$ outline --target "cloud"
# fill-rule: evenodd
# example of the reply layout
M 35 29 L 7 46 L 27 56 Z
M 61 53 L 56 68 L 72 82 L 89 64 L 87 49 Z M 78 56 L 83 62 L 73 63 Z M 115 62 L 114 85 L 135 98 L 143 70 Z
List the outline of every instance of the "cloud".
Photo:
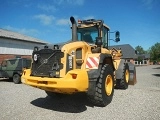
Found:
M 82 18 L 85 20 L 90 19 L 94 19 L 96 17 L 92 16 L 87 16 Z
M 70 19 L 69 18 L 65 19 L 61 18 L 63 19 L 57 19 L 56 21 L 56 25 L 71 25 Z M 94 16 L 85 16 L 87 17 L 82 17 L 82 20 L 93 19 L 94 19 Z M 75 16 L 72 17 L 74 17 L 77 22 L 79 17 L 77 15 L 76 14 Z
M 4 29 L 5 29 L 17 32 L 22 34 L 36 37 L 39 33 L 39 31 L 35 29 L 31 29 L 21 28 L 17 28 L 7 25 L 9 26 L 5 26 Z
M 51 15 L 39 14 L 40 15 L 36 15 L 32 18 L 40 20 L 40 22 L 44 25 L 48 25 L 52 24 L 52 23 L 55 18 L 55 17 Z
M 55 3 L 59 5 L 64 4 L 77 5 L 83 5 L 84 4 L 84 0 L 54 0 Z
M 55 24 L 53 25 L 66 26 L 68 25 L 69 27 L 71 24 L 70 19 L 68 18 L 57 18 L 51 15 L 41 14 L 37 15 L 36 14 L 33 18 L 38 20 L 41 22 L 39 23 L 43 23 L 42 24 L 47 26 L 53 24 L 51 25 Z M 81 20 L 94 19 L 95 17 L 91 15 L 89 16 L 82 17 L 82 19 Z M 79 17 L 80 16 L 74 15 L 75 20 L 78 21 Z
M 142 0 L 143 5 L 147 7 L 148 9 L 152 9 L 153 7 L 154 2 L 155 4 L 155 0 Z
M 56 24 L 59 25 L 69 25 L 70 23 L 69 19 L 60 19 L 58 20 L 57 20 Z
M 33 4 L 34 3 L 29 1 L 31 0 L 6 0 L 4 1 L 11 5 L 17 6 L 21 5 L 19 6 L 30 7 L 33 5 Z
M 50 12 L 55 12 L 57 10 L 55 6 L 53 5 L 38 5 L 38 9 L 39 8 L 45 11 Z
M 24 8 L 25 6 L 27 8 L 32 6 L 32 4 L 24 4 Z
M 80 19 L 81 20 L 94 19 L 95 17 L 91 15 L 81 17 L 77 15 L 73 15 L 73 18 L 74 16 L 75 20 L 79 20 Z M 68 17 L 68 19 L 69 19 L 69 18 Z

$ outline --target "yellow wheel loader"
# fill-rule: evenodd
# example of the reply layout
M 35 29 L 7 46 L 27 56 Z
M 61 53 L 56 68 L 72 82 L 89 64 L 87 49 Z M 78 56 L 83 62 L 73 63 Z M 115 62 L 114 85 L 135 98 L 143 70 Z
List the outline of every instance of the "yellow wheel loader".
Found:
M 42 49 L 35 47 L 32 54 L 32 64 L 30 69 L 25 69 L 21 78 L 22 83 L 44 90 L 48 96 L 55 97 L 56 95 L 71 94 L 81 92 L 85 92 L 92 103 L 98 106 L 105 106 L 111 102 L 114 92 L 114 88 L 128 89 L 128 83 L 135 84 L 136 79 L 135 74 L 135 69 L 134 65 L 130 63 L 130 64 L 121 59 L 122 54 L 120 50 L 114 49 L 110 50 L 108 49 L 109 33 L 109 27 L 104 24 L 102 20 L 88 19 L 90 20 L 78 20 L 78 25 L 74 17 L 69 17 L 72 24 L 72 40 L 66 43 L 60 45 L 46 46 Z M 116 42 L 120 41 L 119 34 L 120 34 L 117 30 L 116 34 Z

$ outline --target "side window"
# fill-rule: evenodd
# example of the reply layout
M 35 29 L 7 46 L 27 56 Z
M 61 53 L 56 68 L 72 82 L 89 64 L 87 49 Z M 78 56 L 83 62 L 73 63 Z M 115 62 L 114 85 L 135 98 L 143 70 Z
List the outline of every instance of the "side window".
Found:
M 77 33 L 78 37 L 78 40 L 88 42 L 86 43 L 90 43 L 94 44 L 96 40 L 96 37 L 98 37 L 98 31 L 96 27 L 85 27 L 83 28 L 79 28 L 78 31 L 78 35 Z
M 26 62 L 28 68 L 29 67 L 31 66 L 31 60 L 27 60 Z
M 82 34 L 80 33 L 78 33 L 78 40 L 81 41 L 82 39 Z
M 89 32 L 85 32 L 87 33 L 83 34 L 83 39 L 84 41 L 89 43 L 93 43 L 93 39 L 91 33 Z
M 103 46 L 106 46 L 107 45 L 108 37 L 108 30 L 105 28 L 103 28 L 103 37 L 102 35 Z
M 92 32 L 91 35 L 93 41 L 91 42 L 94 43 L 96 42 L 96 37 L 98 37 L 98 35 L 97 30 L 96 32 Z
M 15 60 L 11 60 L 7 61 L 8 66 L 9 65 L 13 65 L 16 64 L 17 61 Z
M 22 59 L 17 59 L 15 63 L 16 66 L 18 67 L 22 67 Z
M 24 59 L 23 62 L 23 67 L 29 68 L 31 65 L 31 60 L 27 59 Z
M 87 32 L 83 34 L 83 36 L 82 40 L 84 40 L 86 42 L 94 44 L 96 40 L 96 38 L 98 35 L 99 34 L 95 31 L 90 31 L 92 32 Z

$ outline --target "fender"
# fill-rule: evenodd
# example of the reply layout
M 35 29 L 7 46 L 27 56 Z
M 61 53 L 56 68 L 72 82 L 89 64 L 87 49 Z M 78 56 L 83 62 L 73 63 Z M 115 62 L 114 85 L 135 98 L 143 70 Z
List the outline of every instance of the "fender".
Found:
M 106 54 L 102 53 L 101 52 L 99 62 L 98 69 L 92 69 L 88 71 L 89 82 L 90 81 L 96 81 L 100 74 L 101 69 L 104 63 L 105 64 L 110 64 L 113 68 L 113 70 L 115 70 L 112 59 L 112 56 L 110 54 Z
M 110 64 L 113 68 L 113 70 L 115 70 L 112 59 L 112 56 L 109 54 L 107 54 L 101 53 L 99 57 L 100 57 L 99 62 L 98 69 L 92 69 L 87 72 L 88 73 L 89 83 L 89 87 L 87 93 L 89 95 L 94 95 L 95 91 L 96 83 L 97 79 L 100 75 L 100 74 L 103 64 Z

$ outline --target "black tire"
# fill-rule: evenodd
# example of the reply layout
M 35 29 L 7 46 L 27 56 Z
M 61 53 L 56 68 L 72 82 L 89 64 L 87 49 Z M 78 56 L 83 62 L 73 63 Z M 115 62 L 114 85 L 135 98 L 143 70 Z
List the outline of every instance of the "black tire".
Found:
M 129 67 L 127 63 L 126 63 L 123 68 L 123 71 L 122 78 L 117 80 L 116 84 L 116 88 L 120 89 L 124 89 L 124 90 L 128 88 L 129 79 L 130 79 Z
M 16 85 L 17 84 L 21 83 L 21 76 L 18 74 L 14 74 L 13 77 L 13 81 Z
M 113 69 L 110 65 L 106 64 L 102 67 L 100 74 L 100 75 L 97 81 L 96 86 L 96 90 L 94 95 L 90 96 L 88 96 L 89 100 L 94 104 L 98 106 L 104 107 L 109 104 L 112 100 L 114 92 L 114 82 Z M 107 92 L 108 91 L 110 92 Z
M 135 85 L 137 83 L 136 74 L 136 69 L 134 65 L 130 65 L 129 67 L 130 73 L 129 85 Z

